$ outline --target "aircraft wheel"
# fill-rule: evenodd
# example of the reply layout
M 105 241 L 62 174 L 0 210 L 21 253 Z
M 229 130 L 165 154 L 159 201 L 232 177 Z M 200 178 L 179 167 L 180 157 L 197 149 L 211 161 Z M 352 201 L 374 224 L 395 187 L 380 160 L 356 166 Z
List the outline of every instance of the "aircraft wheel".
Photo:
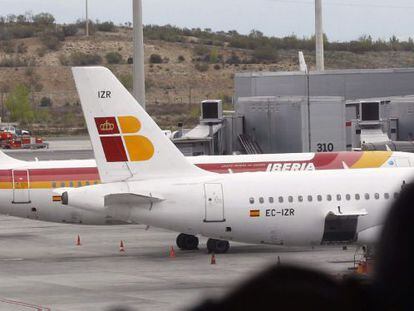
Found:
M 210 239 L 208 239 L 207 244 L 207 248 L 209 253 L 213 253 L 220 254 L 225 253 L 229 250 L 230 246 L 229 242 L 224 240 Z
M 182 233 L 177 236 L 176 243 L 179 248 L 183 250 L 193 250 L 198 249 L 199 240 L 196 236 L 184 234 Z

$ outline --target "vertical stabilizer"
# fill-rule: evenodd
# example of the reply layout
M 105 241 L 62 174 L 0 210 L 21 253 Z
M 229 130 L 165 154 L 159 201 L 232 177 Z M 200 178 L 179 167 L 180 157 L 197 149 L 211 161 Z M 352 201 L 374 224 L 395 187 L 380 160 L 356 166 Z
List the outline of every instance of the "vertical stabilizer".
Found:
M 109 70 L 103 67 L 76 67 L 72 69 L 92 144 L 101 180 L 105 183 L 126 180 L 137 180 L 178 176 L 184 176 L 205 173 L 187 161 L 183 155 L 132 96 Z

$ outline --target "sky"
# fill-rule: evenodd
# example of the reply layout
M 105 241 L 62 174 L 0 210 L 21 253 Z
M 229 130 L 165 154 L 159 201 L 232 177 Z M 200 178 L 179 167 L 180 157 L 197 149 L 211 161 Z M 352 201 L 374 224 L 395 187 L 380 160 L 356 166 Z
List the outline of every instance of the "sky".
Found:
M 314 32 L 314 0 L 309 0 L 143 0 L 143 16 L 144 24 L 153 24 L 162 25 L 169 24 L 181 27 L 196 28 L 210 28 L 214 30 L 236 30 L 240 33 L 247 34 L 253 29 L 259 30 L 267 35 L 279 37 L 294 34 L 300 37 L 310 37 Z M 331 41 L 344 41 L 356 39 L 362 35 L 370 35 L 375 38 L 389 39 L 393 34 L 402 39 L 414 36 L 414 2 L 410 0 L 323 0 L 324 31 Z M 0 15 L 17 14 L 22 14 L 29 11 L 35 14 L 41 12 L 51 12 L 60 23 L 69 23 L 85 17 L 85 0 L 0 0 Z M 89 0 L 90 19 L 104 21 L 110 20 L 118 24 L 132 21 L 132 0 Z

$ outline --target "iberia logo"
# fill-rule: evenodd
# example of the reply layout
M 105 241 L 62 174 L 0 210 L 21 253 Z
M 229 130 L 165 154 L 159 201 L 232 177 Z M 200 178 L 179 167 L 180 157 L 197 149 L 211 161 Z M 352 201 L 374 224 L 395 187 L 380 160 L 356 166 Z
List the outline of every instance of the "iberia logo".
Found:
M 96 117 L 95 121 L 105 155 L 107 162 L 145 161 L 151 159 L 154 153 L 154 147 L 150 140 L 146 137 L 141 135 L 137 135 L 141 128 L 141 124 L 139 120 L 132 116 L 121 116 L 119 117 Z

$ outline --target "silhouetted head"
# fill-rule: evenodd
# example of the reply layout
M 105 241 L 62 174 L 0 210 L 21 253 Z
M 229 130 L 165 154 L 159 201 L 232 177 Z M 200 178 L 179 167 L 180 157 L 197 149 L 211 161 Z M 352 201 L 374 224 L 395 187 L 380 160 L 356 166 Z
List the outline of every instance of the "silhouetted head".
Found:
M 366 299 L 365 290 L 356 280 L 341 281 L 337 280 L 323 273 L 302 268 L 286 266 L 276 266 L 267 269 L 219 301 L 208 301 L 193 309 L 193 311 L 220 310 L 309 310 L 369 310 L 367 306 L 369 299 Z
M 399 310 L 414 310 L 414 232 L 414 184 L 410 183 L 405 185 L 399 197 L 394 203 L 387 217 L 381 237 L 376 256 L 375 283 L 375 290 L 378 291 L 377 295 L 381 305 L 386 305 L 388 309 Z

